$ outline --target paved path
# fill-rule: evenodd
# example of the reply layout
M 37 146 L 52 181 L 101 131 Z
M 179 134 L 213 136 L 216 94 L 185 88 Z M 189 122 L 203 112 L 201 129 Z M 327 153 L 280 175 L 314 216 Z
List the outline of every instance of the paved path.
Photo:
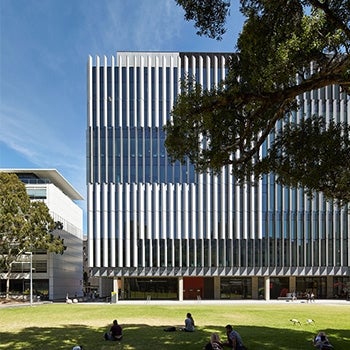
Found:
M 273 304 L 298 304 L 302 303 L 308 306 L 308 303 L 304 300 L 297 300 L 293 302 L 289 301 L 281 300 L 271 300 L 267 301 L 263 300 L 187 300 L 183 301 L 167 300 L 120 300 L 116 304 L 112 304 L 104 302 L 81 302 L 78 304 L 91 305 L 139 305 L 141 304 L 158 305 L 218 305 L 223 304 L 228 305 L 251 304 L 260 304 L 264 305 Z M 310 303 L 310 305 L 313 304 L 335 305 L 350 306 L 350 301 L 345 300 L 341 299 L 322 299 L 320 300 L 316 300 L 315 303 Z M 30 303 L 0 303 L 0 308 L 15 307 L 19 307 L 30 306 Z M 52 303 L 53 302 L 34 302 L 31 306 L 37 306 L 45 304 Z
M 264 305 L 271 304 L 298 304 L 302 303 L 306 305 L 308 303 L 304 300 L 298 300 L 293 302 L 289 301 L 281 300 L 271 300 L 267 301 L 263 300 L 198 300 L 171 301 L 157 300 L 149 300 L 151 301 L 143 300 L 132 301 L 128 300 L 121 300 L 116 303 L 122 305 L 144 304 L 157 305 L 201 305 L 199 304 L 208 305 L 218 305 L 223 304 L 227 305 L 252 304 L 260 304 Z M 323 299 L 321 300 L 316 300 L 314 304 L 320 304 L 339 305 L 350 306 L 350 301 L 343 300 L 327 299 Z

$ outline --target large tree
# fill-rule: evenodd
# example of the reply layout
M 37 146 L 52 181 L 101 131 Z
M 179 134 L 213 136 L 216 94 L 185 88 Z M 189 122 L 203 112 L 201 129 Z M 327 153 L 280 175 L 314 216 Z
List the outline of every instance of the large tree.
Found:
M 307 122 L 296 123 L 295 113 L 300 107 L 298 102 L 303 94 L 332 85 L 340 87 L 340 95 L 349 102 L 350 84 L 350 0 L 240 0 L 240 9 L 246 19 L 236 44 L 236 49 L 228 64 L 228 74 L 225 80 L 218 85 L 206 89 L 192 81 L 192 76 L 183 81 L 182 90 L 172 110 L 172 118 L 165 127 L 167 135 L 166 146 L 172 160 L 184 160 L 187 156 L 200 172 L 211 171 L 218 172 L 226 165 L 232 165 L 233 173 L 241 182 L 274 171 L 279 182 L 288 186 L 305 187 L 309 192 L 322 191 L 328 199 L 335 199 L 342 203 L 350 202 L 350 136 L 348 123 L 339 121 L 335 113 L 333 122 L 329 123 L 322 111 L 317 115 L 311 116 Z M 229 13 L 230 2 L 222 0 L 176 0 L 178 4 L 184 8 L 186 20 L 194 20 L 199 34 L 220 40 L 225 32 L 225 20 Z M 263 158 L 259 152 L 271 133 L 274 139 Z
M 56 253 L 63 253 L 65 249 L 63 240 L 58 236 L 54 235 L 54 230 L 58 227 L 60 223 L 56 223 L 51 216 L 45 203 L 38 201 L 31 201 L 27 193 L 24 185 L 15 174 L 0 172 L 0 270 L 4 275 L 7 281 L 6 286 L 6 298 L 9 298 L 9 283 L 13 264 L 18 261 L 27 252 L 31 253 L 38 249 L 42 249 Z

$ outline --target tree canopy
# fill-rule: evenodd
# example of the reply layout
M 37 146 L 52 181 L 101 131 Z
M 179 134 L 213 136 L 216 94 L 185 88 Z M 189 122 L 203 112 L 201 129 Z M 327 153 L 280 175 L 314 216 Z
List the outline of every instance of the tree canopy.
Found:
M 17 175 L 0 172 L 0 271 L 7 273 L 7 296 L 8 294 L 9 281 L 13 263 L 17 261 L 21 256 L 27 252 L 32 252 L 38 249 L 46 250 L 50 252 L 59 253 L 63 253 L 65 249 L 63 239 L 53 234 L 55 230 L 58 226 L 51 216 L 48 208 L 44 202 L 38 201 L 31 201 L 26 191 L 25 185 L 20 181 Z
M 328 199 L 334 199 L 342 203 L 350 202 L 350 150 L 349 115 L 341 121 L 335 109 L 333 121 L 326 120 L 325 108 L 321 109 L 304 122 L 300 123 L 295 116 L 304 94 L 333 85 L 345 101 L 349 105 L 350 83 L 350 0 L 321 1 L 313 0 L 240 0 L 240 10 L 246 19 L 236 44 L 236 50 L 229 59 L 227 76 L 219 85 L 204 89 L 190 77 L 183 81 L 182 90 L 172 110 L 172 117 L 165 126 L 167 151 L 173 161 L 189 158 L 199 172 L 211 171 L 219 173 L 224 165 L 232 165 L 233 175 L 240 181 L 259 177 L 270 172 L 276 173 L 276 180 L 287 186 L 304 187 L 311 193 L 321 190 Z M 177 4 L 185 9 L 185 19 L 194 20 L 199 34 L 220 40 L 225 32 L 225 21 L 229 13 L 230 2 L 222 0 L 176 0 Z M 261 149 L 272 134 L 272 141 L 262 158 Z

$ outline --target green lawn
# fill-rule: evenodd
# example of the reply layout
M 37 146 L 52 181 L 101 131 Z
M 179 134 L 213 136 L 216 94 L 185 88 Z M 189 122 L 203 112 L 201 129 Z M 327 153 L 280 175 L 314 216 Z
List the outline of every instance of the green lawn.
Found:
M 224 326 L 229 323 L 239 331 L 249 350 L 280 349 L 287 350 L 308 349 L 312 350 L 311 339 L 320 329 L 327 333 L 336 350 L 350 350 L 350 302 L 342 305 L 291 303 L 237 303 L 214 305 L 203 303 L 164 305 L 158 305 L 151 302 L 137 305 L 113 304 L 49 304 L 8 308 L 0 308 L 0 349 L 23 350 L 33 349 L 38 350 L 57 350 L 61 349 L 70 350 L 74 345 L 82 344 L 86 350 L 110 350 L 114 349 L 133 350 L 158 350 L 168 349 L 172 350 L 201 349 L 209 338 L 212 332 L 217 332 L 224 338 Z M 123 327 L 124 338 L 121 344 L 103 341 L 103 335 L 115 317 Z M 192 333 L 180 332 L 164 332 L 163 329 L 168 326 L 182 326 L 187 312 L 191 312 L 196 322 L 196 331 Z M 290 321 L 294 317 L 301 321 L 302 325 L 293 325 Z M 305 323 L 308 318 L 315 320 L 315 324 L 310 325 Z

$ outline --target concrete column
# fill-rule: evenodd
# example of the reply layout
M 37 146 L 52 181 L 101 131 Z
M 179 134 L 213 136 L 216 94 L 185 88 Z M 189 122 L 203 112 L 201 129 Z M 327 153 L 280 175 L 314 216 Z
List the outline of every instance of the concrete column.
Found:
M 289 290 L 291 293 L 294 292 L 296 293 L 297 292 L 296 289 L 296 276 L 290 276 L 289 279 Z
M 113 294 L 115 297 L 115 303 L 119 302 L 118 301 L 119 295 L 118 296 L 119 288 L 119 281 L 117 277 L 114 277 L 113 280 Z
M 264 290 L 265 300 L 268 301 L 270 300 L 270 278 L 271 277 L 268 276 L 264 277 Z
M 332 298 L 334 297 L 333 292 L 334 277 L 332 276 L 327 276 L 326 285 L 327 283 L 326 289 L 327 287 L 327 293 L 326 297 L 328 298 Z
M 178 287 L 179 301 L 183 301 L 183 277 L 179 277 L 178 280 Z
M 221 291 L 220 278 L 221 277 L 217 276 L 212 277 L 214 278 L 214 299 L 216 300 L 220 300 L 221 296 Z
M 252 279 L 252 299 L 259 299 L 258 281 L 258 277 L 257 276 L 253 276 Z

